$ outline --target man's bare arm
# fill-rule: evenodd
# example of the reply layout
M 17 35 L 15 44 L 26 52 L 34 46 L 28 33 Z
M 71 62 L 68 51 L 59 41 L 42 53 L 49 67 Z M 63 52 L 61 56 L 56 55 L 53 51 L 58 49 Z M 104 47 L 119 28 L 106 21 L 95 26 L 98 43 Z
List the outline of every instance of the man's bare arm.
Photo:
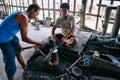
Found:
M 72 35 L 75 31 L 75 28 L 73 26 L 68 33 L 64 36 L 62 40 L 66 39 Z
M 52 37 L 55 38 L 55 31 L 57 27 L 56 26 L 55 24 L 52 29 Z
M 31 44 L 35 44 L 39 46 L 43 46 L 43 44 L 35 41 L 31 39 L 27 36 L 28 34 L 28 22 L 26 18 L 26 17 L 21 14 L 17 14 L 16 16 L 15 14 L 15 18 L 18 23 L 19 23 L 20 27 L 21 36 L 22 40 L 26 42 Z

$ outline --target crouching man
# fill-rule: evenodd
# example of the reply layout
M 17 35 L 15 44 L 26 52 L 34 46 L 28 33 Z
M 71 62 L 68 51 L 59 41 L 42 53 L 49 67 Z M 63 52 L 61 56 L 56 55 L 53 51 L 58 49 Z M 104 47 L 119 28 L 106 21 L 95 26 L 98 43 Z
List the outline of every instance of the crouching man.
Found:
M 67 3 L 62 3 L 60 6 L 60 10 L 61 16 L 59 17 L 58 18 L 55 23 L 52 29 L 52 36 L 54 41 L 58 44 L 62 42 L 64 44 L 69 47 L 70 47 L 77 44 L 78 40 L 77 39 L 74 35 L 75 29 L 75 21 L 74 16 L 70 15 L 69 12 L 69 4 Z M 55 34 L 56 27 L 57 28 L 60 27 L 62 31 L 63 32 L 59 34 Z

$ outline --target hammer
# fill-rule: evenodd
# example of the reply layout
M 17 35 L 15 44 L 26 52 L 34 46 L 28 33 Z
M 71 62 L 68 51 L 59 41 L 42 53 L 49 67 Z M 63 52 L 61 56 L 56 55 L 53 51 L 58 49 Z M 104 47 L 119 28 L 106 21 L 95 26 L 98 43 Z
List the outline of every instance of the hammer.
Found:
M 21 52 L 22 51 L 26 49 L 34 48 L 40 52 L 44 57 L 46 56 L 44 52 L 43 54 L 43 50 L 42 52 L 38 47 L 39 46 L 33 45 L 35 46 L 31 46 L 22 48 Z

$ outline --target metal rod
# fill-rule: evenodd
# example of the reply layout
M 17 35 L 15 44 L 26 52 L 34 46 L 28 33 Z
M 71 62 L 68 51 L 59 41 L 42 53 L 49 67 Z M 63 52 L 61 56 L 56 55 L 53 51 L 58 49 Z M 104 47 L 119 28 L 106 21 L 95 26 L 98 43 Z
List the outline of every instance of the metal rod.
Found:
M 23 50 L 33 48 L 37 46 L 30 46 L 28 47 L 24 47 Z
M 46 56 L 44 52 L 43 54 L 43 50 L 42 52 L 36 45 L 32 46 L 22 48 L 23 50 L 27 49 L 34 48 L 40 52 L 45 58 Z
M 45 53 L 42 52 L 44 51 L 42 51 L 36 46 L 35 48 L 45 57 L 46 57 Z
M 81 55 L 70 67 L 65 70 L 68 71 L 79 61 L 82 57 Z

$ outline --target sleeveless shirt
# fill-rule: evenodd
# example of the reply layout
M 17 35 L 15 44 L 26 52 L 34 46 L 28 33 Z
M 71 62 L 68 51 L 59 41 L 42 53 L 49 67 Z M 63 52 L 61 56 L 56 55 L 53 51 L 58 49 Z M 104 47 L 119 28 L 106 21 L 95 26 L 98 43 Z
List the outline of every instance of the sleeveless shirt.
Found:
M 8 42 L 8 41 L 12 40 L 15 35 L 20 31 L 20 26 L 18 22 L 17 23 L 14 17 L 14 15 L 18 14 L 19 13 L 20 13 L 26 17 L 27 18 L 26 12 L 21 12 L 17 10 L 18 11 L 16 11 L 12 13 L 3 20 L 0 24 L 0 43 Z

